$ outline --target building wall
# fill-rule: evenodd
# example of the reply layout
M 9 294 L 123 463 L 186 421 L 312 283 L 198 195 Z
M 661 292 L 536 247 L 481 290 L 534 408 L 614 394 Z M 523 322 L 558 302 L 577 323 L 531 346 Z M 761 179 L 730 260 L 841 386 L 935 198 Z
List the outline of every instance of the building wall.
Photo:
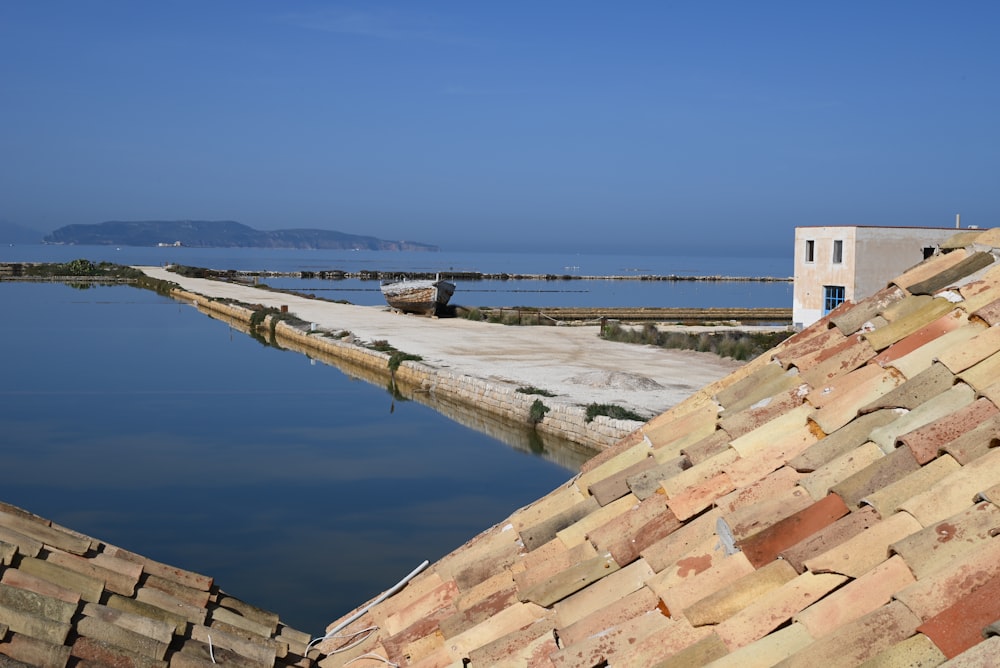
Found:
M 956 233 L 956 228 L 830 226 L 826 227 L 796 227 L 795 234 L 794 279 L 793 298 L 793 322 L 798 326 L 806 327 L 822 317 L 824 309 L 824 286 L 844 286 L 844 299 L 856 302 L 866 298 L 886 286 L 891 279 L 924 259 L 924 248 L 933 248 Z M 834 244 L 838 240 L 843 242 L 842 262 L 837 264 L 832 261 Z M 814 255 L 812 263 L 806 260 L 806 248 L 809 241 L 813 241 Z

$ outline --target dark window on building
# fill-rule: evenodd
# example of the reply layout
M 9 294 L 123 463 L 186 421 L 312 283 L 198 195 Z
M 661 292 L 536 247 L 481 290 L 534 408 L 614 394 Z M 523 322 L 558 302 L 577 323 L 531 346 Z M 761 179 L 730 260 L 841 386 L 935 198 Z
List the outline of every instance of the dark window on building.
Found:
M 815 240 L 805 240 L 805 262 L 810 263 L 815 261 Z
M 833 243 L 833 253 L 832 262 L 835 264 L 839 264 L 843 262 L 843 240 L 835 240 Z
M 834 310 L 839 305 L 845 301 L 845 286 L 824 286 L 824 299 L 823 316 Z

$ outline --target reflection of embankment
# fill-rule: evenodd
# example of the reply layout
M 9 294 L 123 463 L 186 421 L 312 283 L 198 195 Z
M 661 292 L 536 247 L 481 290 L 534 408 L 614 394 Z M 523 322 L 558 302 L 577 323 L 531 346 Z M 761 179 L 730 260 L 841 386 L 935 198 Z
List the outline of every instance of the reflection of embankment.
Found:
M 455 422 L 489 436 L 517 450 L 535 455 L 572 471 L 578 471 L 584 462 L 597 453 L 595 449 L 539 431 L 526 424 L 518 424 L 464 404 L 450 401 L 427 390 L 422 385 L 407 381 L 404 374 L 398 374 L 394 380 L 386 361 L 380 361 L 381 367 L 354 363 L 343 356 L 327 354 L 313 346 L 306 346 L 299 342 L 298 337 L 285 335 L 287 327 L 277 327 L 275 333 L 276 343 L 283 348 L 300 353 L 336 368 L 346 375 L 386 389 L 389 395 L 408 401 L 414 401 L 429 407 Z M 245 334 L 253 335 L 244 317 L 227 313 L 216 304 L 203 309 L 204 302 L 198 302 L 199 310 Z M 365 350 L 366 358 L 376 352 Z

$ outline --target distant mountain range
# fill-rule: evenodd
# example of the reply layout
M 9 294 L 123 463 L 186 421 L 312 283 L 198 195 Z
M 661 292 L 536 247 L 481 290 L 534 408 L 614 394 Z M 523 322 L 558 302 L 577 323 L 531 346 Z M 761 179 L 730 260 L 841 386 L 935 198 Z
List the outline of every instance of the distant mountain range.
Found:
M 177 245 L 192 247 L 251 247 L 274 248 L 438 251 L 438 246 L 409 241 L 390 241 L 367 236 L 349 234 L 337 231 L 313 229 L 294 229 L 261 231 L 234 221 L 187 221 L 111 221 L 95 224 L 75 224 L 62 227 L 43 237 L 45 242 L 57 244 L 139 246 Z
M 41 242 L 43 237 L 42 232 L 13 223 L 4 220 L 0 220 L 0 244 L 36 244 Z

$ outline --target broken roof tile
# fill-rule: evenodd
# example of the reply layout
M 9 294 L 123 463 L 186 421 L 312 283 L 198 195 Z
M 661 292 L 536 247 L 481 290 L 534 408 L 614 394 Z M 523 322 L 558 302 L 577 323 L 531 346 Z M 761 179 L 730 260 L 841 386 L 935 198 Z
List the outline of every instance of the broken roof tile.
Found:
M 835 494 L 831 494 L 822 499 L 739 542 L 740 549 L 755 567 L 760 567 L 778 558 L 781 552 L 795 545 L 850 512 L 840 497 Z
M 933 460 L 899 480 L 865 496 L 861 502 L 875 508 L 882 517 L 887 516 L 898 511 L 901 503 L 927 489 L 961 466 L 952 456 L 946 455 Z
M 922 528 L 918 521 L 906 512 L 900 512 L 872 524 L 868 528 L 825 552 L 804 561 L 804 566 L 812 572 L 831 572 L 840 573 L 856 579 L 889 558 L 889 546 Z
M 799 612 L 795 617 L 796 621 L 802 624 L 814 638 L 821 638 L 834 632 L 841 627 L 866 615 L 889 603 L 894 593 L 914 582 L 914 577 L 904 560 L 898 556 L 894 556 L 807 608 Z
M 921 465 L 937 457 L 944 446 L 978 427 L 983 423 L 1000 415 L 1000 410 L 988 399 L 978 399 L 923 426 L 899 436 L 897 440 L 908 448 Z

